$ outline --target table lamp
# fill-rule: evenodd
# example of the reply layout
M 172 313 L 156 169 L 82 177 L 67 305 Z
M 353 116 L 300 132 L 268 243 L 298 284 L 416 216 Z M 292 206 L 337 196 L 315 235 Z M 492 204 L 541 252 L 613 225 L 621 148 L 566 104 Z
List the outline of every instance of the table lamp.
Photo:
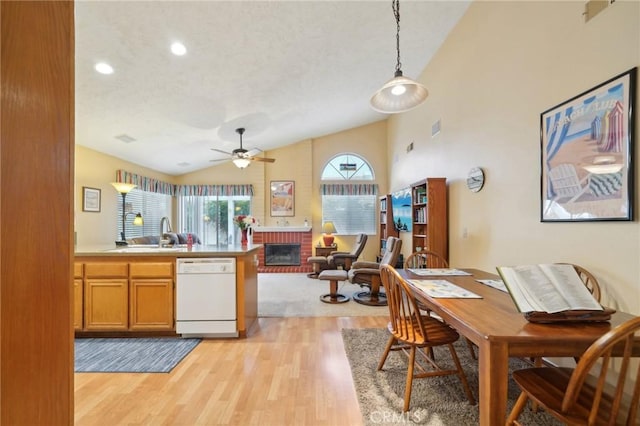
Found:
M 332 221 L 328 221 L 323 224 L 322 230 L 323 232 L 323 241 L 325 246 L 328 247 L 332 245 L 334 240 L 334 236 L 331 234 L 337 232 L 335 226 Z
M 137 186 L 133 184 L 118 182 L 112 182 L 112 184 L 117 191 L 121 194 L 122 198 L 122 224 L 121 241 L 116 241 L 116 246 L 123 246 L 128 244 L 126 240 L 125 229 L 125 221 L 126 217 L 130 214 L 135 216 L 133 223 L 135 225 L 142 226 L 144 223 L 141 213 L 125 212 L 125 203 L 126 195 L 133 189 Z

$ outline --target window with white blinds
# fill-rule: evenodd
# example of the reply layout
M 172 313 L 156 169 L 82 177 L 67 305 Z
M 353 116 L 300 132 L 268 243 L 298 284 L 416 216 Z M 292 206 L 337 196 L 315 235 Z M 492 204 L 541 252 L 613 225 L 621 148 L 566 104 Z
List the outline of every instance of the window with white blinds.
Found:
M 371 235 L 376 233 L 376 195 L 322 195 L 322 209 L 323 223 L 329 221 L 333 222 L 339 235 L 356 235 L 362 233 Z
M 160 234 L 160 222 L 163 217 L 171 217 L 171 196 L 163 194 L 134 189 L 126 195 L 125 202 L 125 233 L 127 239 L 135 237 L 147 236 Z M 117 240 L 120 240 L 120 236 L 122 231 L 122 216 L 123 212 L 122 197 L 120 193 L 116 194 L 118 201 L 117 207 L 118 217 L 118 231 Z M 140 226 L 132 224 L 137 213 L 141 213 L 144 221 L 144 225 Z
M 322 209 L 322 222 L 333 221 L 338 235 L 376 234 L 376 221 L 377 185 L 365 182 L 374 180 L 374 171 L 365 159 L 353 153 L 343 153 L 335 156 L 326 163 L 321 175 L 321 180 L 328 183 L 321 185 Z

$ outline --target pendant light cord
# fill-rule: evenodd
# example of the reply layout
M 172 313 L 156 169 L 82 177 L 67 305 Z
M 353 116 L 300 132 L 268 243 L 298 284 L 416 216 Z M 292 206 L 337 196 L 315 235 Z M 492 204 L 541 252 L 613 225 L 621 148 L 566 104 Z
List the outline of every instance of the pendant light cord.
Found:
M 399 0 L 392 0 L 392 7 L 397 26 L 396 43 L 397 56 L 396 75 L 399 71 L 401 74 L 400 48 L 400 35 L 399 37 L 400 29 L 400 19 Z

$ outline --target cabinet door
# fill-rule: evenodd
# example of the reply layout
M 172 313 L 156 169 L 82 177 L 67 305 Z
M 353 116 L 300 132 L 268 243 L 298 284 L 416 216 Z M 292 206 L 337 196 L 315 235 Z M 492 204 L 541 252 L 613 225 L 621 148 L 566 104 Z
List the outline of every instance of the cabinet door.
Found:
M 132 278 L 130 282 L 129 311 L 130 330 L 174 330 L 174 324 L 173 279 L 167 278 L 143 279 L 134 279 Z
M 83 326 L 83 279 L 74 279 L 74 330 L 81 330 Z
M 85 330 L 127 330 L 128 326 L 128 279 L 85 279 L 84 312 Z

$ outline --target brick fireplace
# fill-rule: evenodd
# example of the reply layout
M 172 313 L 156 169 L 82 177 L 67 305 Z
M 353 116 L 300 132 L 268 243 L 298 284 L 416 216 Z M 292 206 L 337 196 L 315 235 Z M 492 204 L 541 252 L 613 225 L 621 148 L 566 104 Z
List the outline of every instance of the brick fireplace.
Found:
M 258 253 L 259 262 L 258 273 L 307 273 L 312 272 L 312 267 L 307 262 L 307 258 L 312 256 L 312 235 L 311 228 L 299 227 L 259 227 L 254 229 L 253 240 L 253 244 L 265 244 L 269 243 L 278 244 L 300 244 L 300 265 L 278 266 L 265 266 L 265 252 L 264 247 L 260 249 Z

